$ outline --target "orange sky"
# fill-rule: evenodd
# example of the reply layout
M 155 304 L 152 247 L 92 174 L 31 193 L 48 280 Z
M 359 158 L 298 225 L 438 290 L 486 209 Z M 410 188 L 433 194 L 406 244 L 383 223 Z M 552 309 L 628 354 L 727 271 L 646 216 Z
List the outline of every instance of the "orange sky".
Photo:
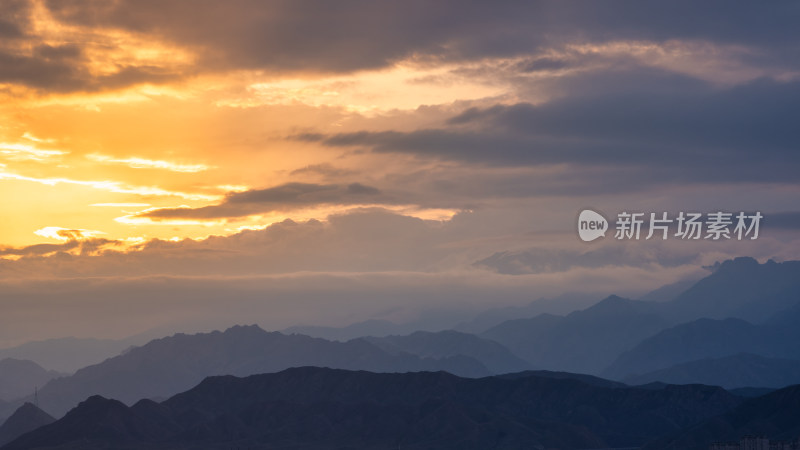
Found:
M 454 116 L 483 108 L 545 105 L 580 94 L 591 97 L 595 89 L 571 85 L 583 78 L 661 73 L 724 90 L 766 78 L 787 84 L 798 73 L 787 67 L 751 63 L 759 48 L 746 42 L 699 36 L 617 37 L 574 10 L 563 17 L 558 8 L 537 6 L 541 15 L 587 23 L 585 31 L 553 39 L 547 22 L 541 31 L 547 39 L 522 26 L 519 36 L 503 29 L 518 27 L 515 6 L 493 12 L 481 22 L 481 6 L 466 7 L 458 21 L 443 10 L 431 11 L 445 30 L 427 25 L 427 18 L 412 11 L 375 8 L 369 22 L 353 22 L 352 37 L 345 23 L 319 22 L 315 15 L 296 15 L 304 6 L 280 3 L 260 6 L 244 1 L 219 9 L 207 4 L 185 16 L 180 1 L 159 10 L 152 5 L 120 4 L 103 8 L 88 2 L 67 5 L 43 0 L 29 0 L 8 7 L 10 33 L 0 47 L 13 70 L 0 76 L 0 177 L 2 245 L 16 247 L 89 238 L 108 239 L 116 250 L 152 239 L 198 239 L 264 227 L 283 220 L 321 219 L 357 208 L 378 206 L 405 215 L 442 221 L 482 203 L 540 197 L 535 187 L 495 195 L 449 188 L 475 175 L 492 179 L 528 176 L 545 184 L 586 164 L 579 160 L 478 164 L 370 144 L 341 145 L 306 137 L 374 133 L 377 140 L 423 132 L 435 137 L 443 132 L 492 133 L 492 125 L 452 122 Z M 272 189 L 294 189 L 291 202 L 277 201 L 268 206 L 237 208 L 238 194 L 283 195 L 287 192 L 250 192 Z M 378 194 L 357 196 L 344 188 L 353 185 Z M 406 26 L 431 35 L 417 42 Z M 409 177 L 424 173 L 430 179 L 410 186 Z M 468 22 L 484 27 L 482 32 L 470 33 Z M 482 151 L 489 157 L 496 150 L 490 142 Z M 230 211 L 225 214 L 211 213 L 217 204 Z M 437 196 L 422 190 L 437 185 Z M 294 30 L 316 28 L 304 36 Z M 514 145 L 500 135 L 499 145 Z M 340 20 L 351 20 L 345 7 Z M 601 138 L 586 144 L 607 145 Z M 205 23 L 207 35 L 196 33 Z
M 19 246 L 91 236 L 134 243 L 153 238 L 178 239 L 230 234 L 246 228 L 260 228 L 290 216 L 286 210 L 218 220 L 151 220 L 132 216 L 154 208 L 197 207 L 218 203 L 228 193 L 275 186 L 292 181 L 315 183 L 327 181 L 314 171 L 294 172 L 309 166 L 333 165 L 342 170 L 367 170 L 376 181 L 386 167 L 381 158 L 337 152 L 286 139 L 291 134 L 307 130 L 327 132 L 366 128 L 389 118 L 395 126 L 411 128 L 420 120 L 409 113 L 424 105 L 443 105 L 447 110 L 453 102 L 510 95 L 509 87 L 451 74 L 454 67 L 400 62 L 389 67 L 343 74 L 275 74 L 256 69 L 183 76 L 198 58 L 197 51 L 154 37 L 118 30 L 66 24 L 54 19 L 42 2 L 33 2 L 31 29 L 36 38 L 11 50 L 29 54 L 31 45 L 58 47 L 77 44 L 83 47 L 82 69 L 94 76 L 112 76 L 126 65 L 141 65 L 183 75 L 173 82 L 139 83 L 92 92 L 52 92 L 7 82 L 0 114 L 0 194 L 7 200 L 0 204 L 0 216 L 7 218 L 0 238 L 5 245 Z M 392 206 L 398 210 L 425 218 L 448 218 L 455 212 L 447 208 L 422 208 L 410 204 Z M 324 218 L 335 205 L 309 205 L 291 212 L 294 219 Z M 393 170 L 402 169 L 403 161 L 395 158 Z

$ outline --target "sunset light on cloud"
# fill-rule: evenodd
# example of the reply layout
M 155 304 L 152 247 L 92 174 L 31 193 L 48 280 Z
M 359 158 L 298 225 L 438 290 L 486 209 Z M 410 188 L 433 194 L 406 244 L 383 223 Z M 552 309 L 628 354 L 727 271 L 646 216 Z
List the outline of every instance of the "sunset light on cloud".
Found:
M 740 254 L 787 260 L 800 250 L 797 196 L 800 192 L 796 120 L 800 96 L 797 31 L 757 26 L 736 34 L 754 13 L 781 22 L 781 10 L 752 12 L 737 3 L 730 22 L 718 23 L 712 10 L 686 13 L 685 7 L 628 5 L 615 13 L 595 2 L 336 2 L 320 4 L 303 1 L 164 2 L 16 0 L 0 4 L 0 248 L 0 278 L 65 279 L 131 277 L 287 277 L 303 286 L 298 277 L 344 276 L 342 283 L 390 275 L 397 292 L 421 286 L 468 282 L 486 287 L 510 278 L 508 302 L 520 301 L 523 289 L 555 294 L 564 283 L 592 293 L 636 273 L 638 291 L 695 274 L 698 266 Z M 759 210 L 778 218 L 756 247 L 751 243 L 641 242 L 633 250 L 608 239 L 590 251 L 608 252 L 609 264 L 595 268 L 580 261 L 589 249 L 576 241 L 573 222 L 579 209 L 589 205 L 608 211 Z M 368 304 L 362 312 L 337 315 L 339 321 L 399 313 L 389 305 Z M 563 255 L 565 270 L 540 270 L 534 260 L 542 253 Z M 683 27 L 669 27 L 670 20 L 687 21 Z M 500 256 L 515 260 L 491 267 Z M 457 300 L 433 296 L 444 305 Z

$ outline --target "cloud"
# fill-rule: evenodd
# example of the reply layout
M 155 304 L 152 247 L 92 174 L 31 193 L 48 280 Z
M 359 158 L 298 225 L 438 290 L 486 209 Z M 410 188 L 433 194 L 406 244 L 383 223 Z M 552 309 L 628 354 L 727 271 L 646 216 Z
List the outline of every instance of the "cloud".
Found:
M 628 242 L 606 239 L 603 244 L 588 246 L 576 239 L 572 217 L 565 223 L 556 212 L 553 218 L 534 208 L 524 211 L 514 211 L 520 205 L 514 204 L 508 212 L 493 210 L 460 213 L 446 221 L 424 220 L 374 208 L 333 215 L 324 222 L 315 220 L 300 222 L 286 220 L 259 230 L 246 230 L 227 236 L 212 236 L 207 239 L 174 241 L 153 240 L 127 247 L 115 242 L 91 238 L 80 242 L 80 252 L 72 241 L 59 245 L 4 250 L 4 254 L 30 256 L 14 261 L 0 261 L 0 278 L 56 277 L 63 278 L 128 276 L 240 276 L 310 272 L 413 272 L 436 273 L 486 271 L 510 273 L 567 272 L 577 268 L 636 267 L 656 272 L 672 268 L 698 266 L 729 257 L 745 254 L 761 258 L 773 257 L 781 261 L 797 250 L 796 236 L 781 240 L 765 225 L 758 240 L 714 242 L 704 241 L 659 240 Z M 55 252 L 60 252 L 58 257 L 36 257 Z M 550 255 L 552 268 L 543 267 Z M 552 221 L 554 225 L 546 229 L 546 221 Z M 531 239 L 538 243 L 532 248 Z
M 113 73 L 103 74 L 94 74 L 89 69 L 90 62 L 82 56 L 82 50 L 74 45 L 53 46 L 42 45 L 35 47 L 32 55 L 21 54 L 16 51 L 0 50 L 0 83 L 8 83 L 26 86 L 38 90 L 47 92 L 64 93 L 79 91 L 90 92 L 122 88 L 141 83 L 163 83 L 177 80 L 183 76 L 167 68 L 153 65 L 117 65 Z
M 364 148 L 379 154 L 410 154 L 420 158 L 446 160 L 494 166 L 548 166 L 565 165 L 579 169 L 599 168 L 609 171 L 604 175 L 601 170 L 590 183 L 616 182 L 610 175 L 620 171 L 628 182 L 620 185 L 628 188 L 656 183 L 795 182 L 800 165 L 800 158 L 794 148 L 800 136 L 793 118 L 800 114 L 800 82 L 780 82 L 769 80 L 759 80 L 745 85 L 722 89 L 707 86 L 703 89 L 675 90 L 668 85 L 656 90 L 603 92 L 559 98 L 540 105 L 526 103 L 469 109 L 449 119 L 449 126 L 408 131 L 361 131 L 332 134 L 309 133 L 296 135 L 290 138 L 337 148 Z M 582 183 L 581 177 L 574 177 L 575 182 Z M 591 76 L 581 81 L 591 82 Z
M 137 157 L 121 158 L 117 158 L 105 155 L 97 154 L 90 154 L 85 156 L 91 160 L 98 162 L 112 164 L 119 164 L 134 168 L 159 169 L 183 173 L 195 173 L 205 171 L 212 167 L 202 164 L 182 164 L 160 160 L 155 160 Z
M 66 242 L 59 244 L 36 244 L 19 248 L 5 247 L 7 248 L 0 248 L 0 256 L 44 257 L 48 258 L 59 254 L 61 258 L 73 255 L 78 255 L 83 256 L 96 255 L 99 251 L 116 246 L 120 243 L 117 241 L 99 238 L 84 237 L 80 230 L 62 230 L 62 236 Z M 13 261 L 5 260 L 6 277 L 7 276 L 16 272 Z
M 28 24 L 28 19 L 30 4 L 29 0 L 9 0 L 3 2 L 0 6 L 0 37 L 7 39 L 15 39 L 23 37 Z
M 310 220 L 305 222 L 285 221 L 260 230 L 248 230 L 229 236 L 216 236 L 201 240 L 166 241 L 152 240 L 124 251 L 117 243 L 96 239 L 1 250 L 3 255 L 19 257 L 15 260 L 0 259 L 0 285 L 4 293 L 4 313 L 0 321 L 0 341 L 73 335 L 114 336 L 136 333 L 157 325 L 175 326 L 183 321 L 214 327 L 254 320 L 273 330 L 300 323 L 343 324 L 376 317 L 403 323 L 438 309 L 438 325 L 451 326 L 475 312 L 495 306 L 527 303 L 536 298 L 560 295 L 569 291 L 597 294 L 598 300 L 609 294 L 635 295 L 703 271 L 700 266 L 744 254 L 783 260 L 797 254 L 800 243 L 793 234 L 788 241 L 778 241 L 765 233 L 758 241 L 698 242 L 669 241 L 607 242 L 591 245 L 577 241 L 571 219 L 562 232 L 532 232 L 530 218 L 540 218 L 549 211 L 489 211 L 459 214 L 447 221 L 427 221 L 374 208 L 332 216 L 325 222 Z M 32 327 L 23 317 L 35 317 L 40 326 Z
M 30 160 L 42 162 L 57 157 L 67 154 L 68 152 L 50 149 L 40 149 L 33 145 L 17 143 L 8 143 L 0 142 L 0 154 L 7 155 L 6 158 L 12 160 Z
M 106 234 L 100 231 L 80 229 L 70 229 L 59 227 L 45 227 L 34 232 L 34 234 L 41 236 L 64 241 L 79 240 L 83 240 L 88 238 L 92 238 L 100 234 Z
M 7 179 L 26 181 L 38 183 L 53 186 L 63 183 L 90 187 L 95 189 L 124 194 L 133 194 L 145 196 L 172 196 L 195 200 L 216 200 L 218 196 L 196 193 L 166 190 L 155 186 L 135 186 L 116 181 L 101 181 L 79 180 L 61 177 L 45 178 L 31 177 L 7 171 L 0 170 L 0 180 Z
M 392 198 L 374 187 L 356 183 L 345 185 L 302 183 L 293 182 L 269 188 L 229 193 L 221 204 L 195 208 L 162 208 L 152 209 L 135 215 L 134 218 L 146 218 L 158 220 L 169 219 L 208 219 L 231 218 L 278 211 L 287 211 L 299 208 L 323 205 L 361 205 L 377 203 L 387 204 L 393 202 Z
M 305 175 L 317 175 L 326 178 L 341 178 L 351 176 L 356 174 L 355 170 L 340 168 L 336 167 L 329 163 L 323 163 L 319 164 L 313 164 L 294 170 L 289 174 L 302 176 Z
M 255 0 L 228 1 L 224 5 L 186 0 L 151 1 L 49 0 L 38 4 L 24 1 L 4 2 L 0 35 L 28 44 L 11 46 L 0 53 L 0 80 L 51 92 L 92 91 L 120 88 L 141 83 L 164 83 L 185 79 L 197 74 L 247 70 L 265 71 L 271 74 L 302 73 L 346 73 L 390 67 L 399 61 L 434 62 L 461 62 L 544 53 L 529 70 L 557 70 L 565 67 L 565 60 L 545 54 L 550 50 L 573 44 L 601 44 L 607 42 L 647 42 L 659 44 L 681 41 L 744 48 L 743 57 L 756 67 L 796 67 L 800 34 L 795 29 L 797 12 L 792 2 L 774 2 L 769 9 L 750 4 L 671 2 L 667 5 L 650 2 L 619 1 L 609 5 L 571 1 L 514 1 L 491 4 L 475 0 L 411 0 L 398 5 L 358 0 L 347 0 L 328 5 L 306 0 L 259 1 Z M 149 47 L 160 58 L 140 59 L 118 40 L 122 32 L 129 43 L 144 39 Z M 19 51 L 33 46 L 41 49 L 31 54 Z M 57 51 L 45 46 L 58 41 Z M 45 28 L 51 34 L 35 35 Z M 52 35 L 56 30 L 67 35 Z
M 27 87 L 41 93 L 93 92 L 121 88 L 143 83 L 162 83 L 176 80 L 188 75 L 185 60 L 177 49 L 173 49 L 172 58 L 158 58 L 166 54 L 154 51 L 154 43 L 131 33 L 122 38 L 121 30 L 93 29 L 56 22 L 44 3 L 31 0 L 11 0 L 0 5 L 0 37 L 4 38 L 0 45 L 0 83 Z
M 778 229 L 795 231 L 800 230 L 800 211 L 789 211 L 785 212 L 773 213 L 765 217 L 764 222 L 764 227 L 771 229 Z
M 656 270 L 668 267 L 678 267 L 697 263 L 701 253 L 699 245 L 696 253 L 686 252 L 670 254 L 670 250 L 662 249 L 658 252 L 646 251 L 640 251 L 641 243 L 614 242 L 610 244 L 579 249 L 562 249 L 533 248 L 517 251 L 508 251 L 498 252 L 488 257 L 475 262 L 476 266 L 490 269 L 502 274 L 514 275 L 544 273 L 565 272 L 577 267 L 586 268 L 599 268 L 612 266 L 627 265 L 635 267 L 651 267 Z
M 209 61 L 230 67 L 289 71 L 293 70 L 339 72 L 383 67 L 403 58 L 473 59 L 529 53 L 541 46 L 573 41 L 600 41 L 612 39 L 664 41 L 686 39 L 758 46 L 767 52 L 795 49 L 800 35 L 793 27 L 797 12 L 791 2 L 779 2 L 766 9 L 744 3 L 714 2 L 702 5 L 687 1 L 672 2 L 668 5 L 625 1 L 609 5 L 579 2 L 516 1 L 490 5 L 483 2 L 443 0 L 433 2 L 413 0 L 400 6 L 361 0 L 350 0 L 322 6 L 315 2 L 294 0 L 264 3 L 253 0 L 230 1 L 223 5 L 183 0 L 160 2 L 122 1 L 111 3 L 87 1 L 48 1 L 48 6 L 59 19 L 80 25 L 112 27 L 143 33 L 151 33 L 180 44 L 204 49 Z

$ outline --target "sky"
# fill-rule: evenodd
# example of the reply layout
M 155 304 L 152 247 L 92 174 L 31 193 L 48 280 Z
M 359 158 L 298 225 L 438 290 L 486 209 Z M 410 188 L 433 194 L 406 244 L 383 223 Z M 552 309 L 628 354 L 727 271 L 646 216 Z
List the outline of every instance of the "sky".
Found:
M 570 293 L 638 295 L 673 281 L 704 276 L 714 262 L 741 255 L 784 261 L 800 257 L 800 126 L 800 4 L 788 1 L 762 5 L 744 2 L 552 1 L 538 2 L 408 1 L 404 2 L 340 1 L 10 0 L 0 3 L 0 301 L 0 346 L 63 335 L 121 337 L 154 328 L 175 329 L 258 323 L 273 330 L 294 325 L 341 325 L 372 318 L 403 322 L 418 320 L 449 327 L 481 310 Z M 762 213 L 758 239 L 622 240 L 612 237 L 615 216 L 623 212 Z M 576 218 L 585 207 L 602 212 L 612 224 L 607 237 L 588 243 L 578 240 Z

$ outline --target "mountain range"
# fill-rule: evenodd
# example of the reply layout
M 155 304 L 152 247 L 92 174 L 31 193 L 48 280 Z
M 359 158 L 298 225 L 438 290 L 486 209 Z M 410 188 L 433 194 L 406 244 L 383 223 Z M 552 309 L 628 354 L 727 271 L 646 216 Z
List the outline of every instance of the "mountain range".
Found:
M 696 385 L 648 389 L 600 387 L 577 380 L 535 376 L 462 378 L 444 372 L 378 373 L 306 367 L 241 378 L 230 376 L 209 377 L 193 388 L 159 403 L 144 399 L 129 407 L 118 401 L 97 396 L 88 398 L 58 421 L 23 435 L 5 446 L 3 450 L 42 448 L 265 448 L 478 448 L 589 448 L 639 446 L 657 436 L 665 436 L 736 408 L 743 400 L 720 388 Z
M 391 353 L 406 352 L 422 357 L 439 359 L 460 355 L 470 357 L 480 361 L 492 374 L 500 374 L 523 371 L 531 368 L 531 364 L 521 359 L 504 346 L 494 341 L 470 334 L 452 331 L 430 332 L 419 331 L 406 336 L 368 337 L 366 340 L 384 350 Z
M 128 403 L 144 398 L 164 398 L 192 387 L 208 376 L 228 374 L 242 376 L 260 373 L 276 372 L 290 367 L 309 366 L 370 370 L 376 372 L 402 372 L 428 370 L 443 370 L 456 374 L 472 377 L 486 376 L 492 373 L 479 359 L 458 353 L 448 353 L 442 349 L 435 357 L 414 355 L 396 347 L 389 351 L 365 339 L 357 339 L 346 342 L 336 342 L 300 335 L 287 335 L 277 332 L 267 332 L 256 326 L 235 326 L 223 332 L 201 333 L 192 335 L 180 334 L 155 340 L 98 364 L 81 369 L 73 375 L 53 380 L 39 390 L 39 398 L 43 409 L 59 417 L 79 402 L 92 395 L 98 394 Z M 505 365 L 525 364 L 509 355 L 504 356 L 485 351 L 489 365 Z M 482 340 L 473 336 L 467 336 L 473 344 Z M 500 347 L 487 340 L 483 345 Z
M 506 346 L 513 352 L 535 366 L 555 370 L 584 373 L 598 373 L 607 366 L 621 353 L 629 349 L 643 339 L 649 337 L 668 326 L 668 322 L 658 314 L 654 303 L 631 300 L 615 296 L 611 296 L 586 309 L 573 312 L 565 316 L 542 315 L 529 319 L 520 319 L 504 322 L 480 334 L 485 338 L 494 340 Z
M 778 388 L 790 385 L 800 384 L 800 360 L 792 360 L 777 358 L 771 358 L 745 353 L 717 358 L 706 358 L 677 365 L 641 375 L 629 377 L 624 380 L 629 385 L 640 385 L 658 381 L 671 384 L 686 384 L 697 383 L 718 385 L 727 389 L 733 389 L 745 387 L 763 387 Z
M 55 371 L 47 370 L 32 361 L 10 358 L 0 359 L 0 399 L 5 400 L 12 400 L 29 395 L 52 379 L 65 375 Z
M 603 372 L 604 376 L 618 379 L 643 374 L 702 359 L 716 359 L 741 353 L 748 353 L 767 357 L 800 360 L 800 329 L 796 326 L 800 318 L 800 304 L 792 308 L 778 313 L 762 324 L 753 324 L 741 319 L 731 318 L 718 320 L 704 318 L 672 327 L 643 340 L 630 350 L 622 354 Z
M 120 340 L 66 337 L 62 338 L 28 342 L 17 346 L 4 349 L 0 349 L 0 359 L 10 358 L 30 360 L 45 368 L 64 373 L 72 373 L 83 367 L 101 362 L 107 358 L 115 356 L 133 345 L 143 343 L 137 340 L 127 339 Z
M 727 441 L 737 441 L 744 436 L 763 436 L 773 440 L 797 441 L 800 434 L 800 385 L 794 385 L 789 387 L 746 401 L 724 414 L 703 421 L 679 433 L 669 436 L 657 439 L 645 446 L 643 450 L 707 450 L 712 442 Z
M 34 376 L 20 376 L 16 392 L 31 393 L 30 382 L 35 380 L 42 408 L 58 418 L 90 397 L 90 407 L 133 420 L 147 441 L 161 444 L 181 433 L 194 433 L 157 402 L 193 387 L 209 376 L 271 374 L 293 367 L 308 366 L 387 373 L 445 371 L 460 377 L 484 379 L 494 374 L 498 380 L 549 379 L 621 392 L 642 391 L 665 392 L 676 389 L 670 384 L 707 384 L 736 390 L 731 398 L 755 397 L 800 381 L 800 330 L 796 325 L 800 319 L 800 264 L 793 262 L 759 264 L 751 258 L 738 258 L 712 266 L 712 274 L 690 285 L 681 281 L 634 300 L 611 295 L 589 307 L 563 315 L 546 313 L 502 321 L 478 335 L 452 330 L 435 332 L 419 331 L 404 335 L 380 333 L 396 326 L 374 320 L 323 332 L 342 340 L 329 340 L 293 333 L 268 332 L 256 326 L 235 326 L 223 332 L 177 334 L 124 350 L 119 354 L 65 376 L 37 368 L 51 378 L 40 386 Z M 519 439 L 570 447 L 572 441 L 561 441 L 543 424 L 548 423 L 571 436 L 587 438 L 581 445 L 592 446 L 644 442 L 644 436 L 619 438 L 561 417 L 527 417 L 527 422 L 478 409 L 448 399 L 445 417 L 461 428 L 472 422 L 484 425 L 477 417 L 488 417 L 511 437 L 504 445 Z M 351 405 L 340 405 L 328 399 L 318 405 L 323 423 L 334 423 L 339 415 L 353 414 L 365 423 L 380 417 L 395 421 L 396 405 L 367 414 Z M 300 422 L 311 406 L 283 401 L 282 407 L 270 406 L 271 419 L 289 428 L 293 425 L 281 422 L 291 416 Z M 421 414 L 418 406 L 401 405 L 406 426 L 417 426 L 430 418 Z M 35 400 L 31 396 L 13 401 L 0 401 L 0 418 L 9 416 L 26 401 Z M 40 342 L 33 346 L 45 355 L 76 342 L 69 339 L 51 341 L 52 349 Z M 588 414 L 601 424 L 607 413 L 586 412 L 581 404 L 569 414 Z M 501 315 L 500 310 L 478 318 L 470 324 L 488 323 Z M 166 417 L 166 422 L 151 424 L 146 414 Z M 242 430 L 244 442 L 257 443 L 261 437 L 252 437 Z M 422 434 L 414 442 L 433 442 L 434 436 Z M 722 311 L 714 317 L 701 317 L 709 308 Z M 33 363 L 9 360 L 3 363 L 34 367 Z M 373 335 L 344 339 L 371 329 Z M 120 435 L 138 442 L 133 430 Z M 760 295 L 756 286 L 767 282 Z M 484 428 L 470 430 L 480 436 Z M 759 307 L 759 314 L 745 313 Z M 150 425 L 161 431 L 150 433 Z M 349 442 L 345 431 L 341 442 Z

